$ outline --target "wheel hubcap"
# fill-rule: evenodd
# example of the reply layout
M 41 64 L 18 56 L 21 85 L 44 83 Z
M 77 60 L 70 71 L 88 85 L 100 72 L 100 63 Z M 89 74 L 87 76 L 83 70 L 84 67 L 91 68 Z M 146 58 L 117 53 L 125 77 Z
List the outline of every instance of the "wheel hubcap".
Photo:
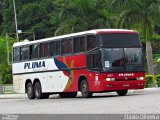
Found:
M 28 95 L 31 96 L 32 94 L 32 89 L 30 85 L 28 88 Z
M 87 91 L 87 86 L 88 85 L 84 84 L 82 86 L 82 94 L 85 95 L 86 95 Z
M 38 86 L 37 86 L 36 90 L 35 94 L 36 92 L 36 96 L 39 96 L 39 92 L 40 90 Z

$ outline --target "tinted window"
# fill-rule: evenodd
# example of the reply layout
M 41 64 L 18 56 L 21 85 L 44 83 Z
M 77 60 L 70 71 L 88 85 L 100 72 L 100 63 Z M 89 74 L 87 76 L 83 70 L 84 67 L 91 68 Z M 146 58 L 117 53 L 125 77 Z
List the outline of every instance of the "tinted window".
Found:
M 62 40 L 62 54 L 65 54 L 72 53 L 72 39 L 66 39 Z
M 20 58 L 22 61 L 25 60 L 29 59 L 29 47 L 27 46 L 28 47 L 23 46 L 25 47 L 21 47 L 21 51 Z
M 58 55 L 60 54 L 60 41 L 55 41 L 51 42 L 51 49 L 50 50 L 51 56 Z
M 126 64 L 142 64 L 142 52 L 141 48 L 124 48 L 124 51 L 127 62 L 126 60 Z
M 38 52 L 39 54 L 39 45 L 35 44 L 36 45 L 33 45 L 30 47 L 31 51 L 30 49 L 31 53 L 30 54 L 31 58 L 33 58 L 34 59 L 39 57 Z
M 50 56 L 49 49 L 49 44 L 47 43 L 41 43 L 40 46 L 40 57 L 46 57 Z
M 87 65 L 89 69 L 96 70 L 100 70 L 98 69 L 102 68 L 101 54 L 101 52 L 98 52 L 97 50 L 97 52 L 89 54 L 88 56 L 87 54 Z
M 94 68 L 93 67 L 93 57 L 92 56 L 94 55 L 90 54 L 88 55 L 87 56 L 87 67 L 90 69 Z
M 14 62 L 18 62 L 20 59 L 20 48 L 14 48 L 13 53 L 13 60 Z
M 104 61 L 105 59 L 104 64 L 106 68 L 113 67 L 119 67 L 125 64 L 124 63 L 123 60 L 124 62 L 124 57 L 123 48 L 105 48 L 104 51 L 105 55 L 104 53 Z
M 139 38 L 138 34 L 118 34 L 114 33 L 116 34 L 107 34 L 99 35 L 102 42 L 102 46 L 109 47 L 140 47 L 142 46 L 140 41 Z
M 59 55 L 61 51 L 59 50 L 61 50 L 60 47 L 60 41 L 56 41 L 56 47 L 55 51 L 56 55 Z
M 85 50 L 85 37 L 78 37 L 74 38 L 74 51 L 75 53 L 80 52 L 84 52 Z
M 103 63 L 104 69 L 106 71 L 118 72 L 116 71 L 144 71 L 144 69 L 142 57 L 142 49 L 140 48 L 103 48 L 103 61 L 104 59 Z
M 88 51 L 96 47 L 97 45 L 96 40 L 96 36 L 92 35 L 88 35 L 87 38 L 87 51 Z

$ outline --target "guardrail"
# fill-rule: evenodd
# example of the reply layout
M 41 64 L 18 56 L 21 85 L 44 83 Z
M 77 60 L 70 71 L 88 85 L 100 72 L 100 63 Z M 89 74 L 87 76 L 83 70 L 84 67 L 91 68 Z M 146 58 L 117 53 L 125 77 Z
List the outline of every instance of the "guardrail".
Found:
M 3 86 L 1 83 L 0 85 L 0 94 L 2 94 L 7 91 L 13 91 L 13 86 Z

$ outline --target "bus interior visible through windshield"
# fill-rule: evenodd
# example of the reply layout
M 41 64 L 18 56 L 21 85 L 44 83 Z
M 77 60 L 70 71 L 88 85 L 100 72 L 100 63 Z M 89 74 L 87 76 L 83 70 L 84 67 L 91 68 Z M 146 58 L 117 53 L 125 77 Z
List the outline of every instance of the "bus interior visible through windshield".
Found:
M 143 70 L 142 53 L 142 48 L 103 48 L 103 55 L 102 53 L 103 57 L 103 62 L 104 70 L 107 71 L 111 71 L 113 72 L 118 70 L 127 71 L 141 71 Z

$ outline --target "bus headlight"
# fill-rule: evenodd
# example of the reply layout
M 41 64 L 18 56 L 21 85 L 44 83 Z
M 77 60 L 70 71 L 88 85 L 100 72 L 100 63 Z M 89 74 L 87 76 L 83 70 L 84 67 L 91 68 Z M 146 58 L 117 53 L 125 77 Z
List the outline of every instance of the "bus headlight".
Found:
M 115 81 L 115 78 L 106 78 L 106 81 Z
M 144 77 L 137 77 L 139 78 L 135 78 L 138 80 L 144 80 Z

